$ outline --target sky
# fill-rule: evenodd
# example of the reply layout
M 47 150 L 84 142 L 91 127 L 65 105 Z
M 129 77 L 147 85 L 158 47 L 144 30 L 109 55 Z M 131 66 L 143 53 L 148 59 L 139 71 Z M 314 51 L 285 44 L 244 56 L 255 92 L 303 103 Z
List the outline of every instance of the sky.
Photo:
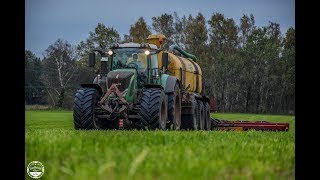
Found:
M 191 15 L 194 16 L 200 12 L 209 20 L 213 13 L 222 13 L 227 18 L 233 18 L 238 25 L 243 14 L 253 14 L 256 22 L 256 26 L 266 26 L 270 21 L 279 23 L 283 34 L 290 27 L 295 27 L 295 0 L 197 0 L 117 0 L 25 0 L 25 49 L 31 51 L 41 58 L 46 48 L 53 43 L 59 38 L 66 40 L 73 45 L 75 45 L 84 40 L 89 36 L 89 32 L 94 30 L 98 23 L 102 23 L 107 26 L 115 28 L 122 38 L 124 34 L 129 34 L 130 25 L 137 21 L 139 17 L 143 17 L 150 27 L 152 23 L 151 18 L 166 13 L 178 12 L 179 17 Z

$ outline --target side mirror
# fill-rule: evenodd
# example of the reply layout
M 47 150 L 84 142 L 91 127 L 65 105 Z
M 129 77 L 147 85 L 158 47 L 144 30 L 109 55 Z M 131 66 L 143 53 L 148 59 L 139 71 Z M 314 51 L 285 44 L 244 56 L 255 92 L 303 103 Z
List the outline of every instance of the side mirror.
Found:
M 169 66 L 168 53 L 167 52 L 163 52 L 162 55 L 162 66 L 166 68 L 167 68 L 168 64 Z
M 94 67 L 96 62 L 95 59 L 95 53 L 93 52 L 89 54 L 89 58 L 88 63 L 89 67 Z

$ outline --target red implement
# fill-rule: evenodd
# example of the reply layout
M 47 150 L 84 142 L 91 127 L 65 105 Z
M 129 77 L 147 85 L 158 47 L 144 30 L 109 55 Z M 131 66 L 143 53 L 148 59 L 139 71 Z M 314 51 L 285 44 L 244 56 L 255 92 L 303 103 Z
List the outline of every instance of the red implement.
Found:
M 227 130 L 242 131 L 253 130 L 272 131 L 288 131 L 289 127 L 289 123 L 275 123 L 264 121 L 236 121 L 220 120 L 212 118 L 213 128 L 213 130 Z

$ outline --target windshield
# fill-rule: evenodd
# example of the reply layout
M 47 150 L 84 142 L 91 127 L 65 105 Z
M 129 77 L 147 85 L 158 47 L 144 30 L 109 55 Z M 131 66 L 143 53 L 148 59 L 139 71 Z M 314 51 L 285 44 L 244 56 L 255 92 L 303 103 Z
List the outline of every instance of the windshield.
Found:
M 136 48 L 124 48 L 120 49 L 114 49 L 113 52 L 114 52 L 113 57 L 112 66 L 112 70 L 117 69 L 130 68 L 134 68 L 141 72 L 145 72 L 147 68 L 147 55 L 145 55 L 144 50 L 145 49 Z

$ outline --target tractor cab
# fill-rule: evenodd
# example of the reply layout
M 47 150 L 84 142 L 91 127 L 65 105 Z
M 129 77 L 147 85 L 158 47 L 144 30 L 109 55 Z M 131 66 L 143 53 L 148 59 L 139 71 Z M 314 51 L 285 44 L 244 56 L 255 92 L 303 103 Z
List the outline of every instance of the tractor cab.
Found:
M 123 73 L 134 70 L 137 77 L 137 82 L 138 88 L 141 88 L 147 84 L 160 84 L 159 74 L 158 59 L 158 55 L 159 49 L 154 45 L 150 44 L 126 43 L 123 44 L 115 45 L 111 47 L 108 51 L 108 58 L 110 59 L 109 66 L 110 72 L 114 71 L 119 73 L 123 71 Z
M 92 67 L 95 65 L 95 58 L 96 60 L 95 52 L 99 52 L 101 57 L 101 68 L 99 76 L 105 77 L 113 71 L 119 72 L 133 72 L 137 75 L 139 88 L 146 84 L 160 84 L 159 76 L 160 78 L 160 73 L 158 65 L 158 54 L 160 51 L 155 44 L 141 43 L 125 43 L 123 44 L 117 44 L 113 45 L 106 51 L 96 50 L 90 54 L 89 59 L 89 66 Z
M 117 45 L 112 46 L 108 51 L 108 58 L 110 59 L 109 66 L 110 71 L 132 71 L 132 69 L 136 70 L 138 83 L 139 88 L 146 84 L 158 84 L 159 74 L 158 59 L 158 55 L 159 49 L 154 45 L 150 44 L 126 43 L 123 44 Z

